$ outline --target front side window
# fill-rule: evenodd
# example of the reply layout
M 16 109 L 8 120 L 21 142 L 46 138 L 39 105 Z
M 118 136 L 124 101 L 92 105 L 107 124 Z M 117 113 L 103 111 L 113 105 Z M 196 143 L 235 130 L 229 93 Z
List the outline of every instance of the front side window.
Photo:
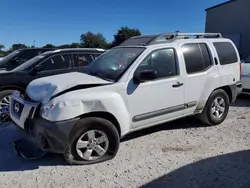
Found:
M 219 59 L 221 65 L 232 64 L 230 63 L 235 63 L 239 60 L 238 59 L 235 48 L 233 46 L 230 42 L 215 42 L 213 43 L 217 52 Z
M 145 49 L 146 48 L 140 47 L 121 47 L 119 48 L 114 48 L 108 51 L 107 51 L 95 60 L 88 65 L 87 72 L 93 75 L 98 76 L 104 79 L 112 81 L 117 81 L 127 69 L 137 58 Z
M 154 79 L 158 79 L 165 78 L 173 76 L 178 75 L 178 70 L 176 62 L 175 53 L 174 49 L 160 49 L 162 50 L 157 50 L 151 53 L 139 66 L 136 71 L 137 72 L 141 72 L 145 70 L 152 70 L 155 72 L 155 76 Z
M 70 58 L 69 54 L 57 54 L 59 55 L 55 55 L 48 59 L 43 62 L 42 62 L 41 66 L 42 64 L 42 70 L 45 71 L 61 69 L 69 68 L 70 66 Z
M 210 67 L 212 63 L 211 60 L 209 51 L 207 45 L 205 44 L 191 43 L 193 44 L 186 44 L 182 46 L 182 51 L 184 56 L 186 68 L 187 73 L 190 74 L 200 72 L 205 70 L 209 67 Z

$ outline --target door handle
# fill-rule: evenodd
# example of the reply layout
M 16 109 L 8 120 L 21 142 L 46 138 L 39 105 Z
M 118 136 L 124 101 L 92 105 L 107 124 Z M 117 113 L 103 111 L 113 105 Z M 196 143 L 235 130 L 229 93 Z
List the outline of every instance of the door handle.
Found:
M 183 86 L 183 83 L 177 82 L 177 83 L 172 85 L 173 88 L 175 88 Z

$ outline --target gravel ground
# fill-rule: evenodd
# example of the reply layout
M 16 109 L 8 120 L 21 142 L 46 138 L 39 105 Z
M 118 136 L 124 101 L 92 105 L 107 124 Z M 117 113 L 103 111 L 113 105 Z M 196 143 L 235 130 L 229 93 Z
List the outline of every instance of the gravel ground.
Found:
M 228 117 L 222 125 L 211 127 L 205 127 L 192 118 L 188 118 L 147 129 L 143 131 L 131 134 L 124 139 L 120 146 L 120 150 L 114 159 L 100 164 L 85 166 L 68 166 L 60 155 L 50 154 L 41 159 L 29 161 L 23 159 L 15 154 L 11 142 L 21 136 L 17 129 L 13 125 L 5 126 L 2 124 L 0 130 L 0 188 L 9 187 L 39 188 L 60 187 L 68 187 L 73 188 L 82 187 L 102 187 L 106 188 L 113 187 L 153 187 L 157 188 L 164 187 L 188 187 L 192 188 L 201 187 L 233 187 L 238 188 L 243 187 L 250 188 L 250 129 L 249 125 L 250 121 L 250 100 L 246 97 L 237 101 L 231 108 Z

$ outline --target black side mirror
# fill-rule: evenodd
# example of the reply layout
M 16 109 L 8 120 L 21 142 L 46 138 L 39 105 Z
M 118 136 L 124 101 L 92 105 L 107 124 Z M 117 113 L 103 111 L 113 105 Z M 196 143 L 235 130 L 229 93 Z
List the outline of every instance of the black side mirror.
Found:
M 38 64 L 40 65 L 36 65 L 33 69 L 30 70 L 30 74 L 36 74 L 38 72 L 42 71 L 43 69 L 42 65 Z
M 22 61 L 21 60 L 19 57 L 15 57 L 14 59 L 13 57 L 13 61 L 18 62 Z
M 133 78 L 135 84 L 139 84 L 139 83 L 151 80 L 154 80 L 156 77 L 156 72 L 157 71 L 153 70 L 149 69 L 151 70 L 144 70 L 137 73 L 136 72 Z

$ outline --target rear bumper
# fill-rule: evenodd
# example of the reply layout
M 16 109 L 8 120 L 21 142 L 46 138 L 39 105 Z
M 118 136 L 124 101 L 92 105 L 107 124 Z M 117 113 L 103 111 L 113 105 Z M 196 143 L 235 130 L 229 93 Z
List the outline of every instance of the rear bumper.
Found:
M 64 153 L 65 148 L 67 144 L 69 135 L 76 122 L 79 119 L 77 118 L 70 120 L 59 122 L 51 122 L 42 118 L 32 118 L 34 119 L 27 120 L 25 123 L 25 131 L 28 135 L 32 142 L 39 148 L 45 151 L 56 153 Z

